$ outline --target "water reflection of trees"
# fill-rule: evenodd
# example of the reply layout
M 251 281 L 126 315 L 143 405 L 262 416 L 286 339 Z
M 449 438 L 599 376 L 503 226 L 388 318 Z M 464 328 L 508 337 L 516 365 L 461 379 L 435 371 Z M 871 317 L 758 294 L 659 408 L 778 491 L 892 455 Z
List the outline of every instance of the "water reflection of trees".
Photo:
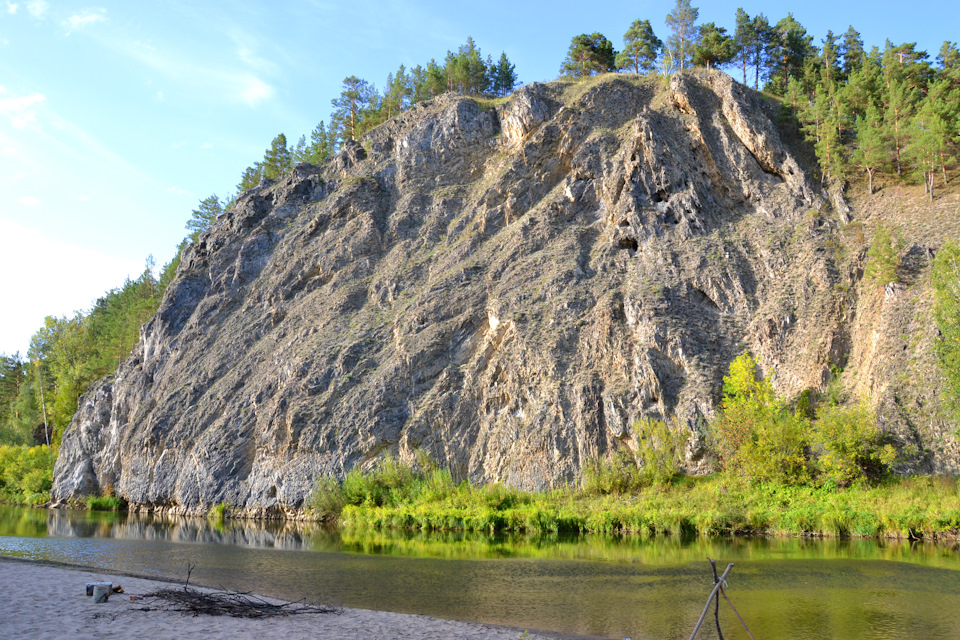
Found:
M 107 513 L 61 510 L 51 510 L 46 513 L 46 535 L 55 537 L 110 538 L 198 544 L 207 543 L 234 545 L 255 548 L 294 550 L 312 548 L 310 541 L 313 537 L 324 535 L 317 525 L 296 521 L 262 521 L 239 519 L 216 520 L 165 514 Z

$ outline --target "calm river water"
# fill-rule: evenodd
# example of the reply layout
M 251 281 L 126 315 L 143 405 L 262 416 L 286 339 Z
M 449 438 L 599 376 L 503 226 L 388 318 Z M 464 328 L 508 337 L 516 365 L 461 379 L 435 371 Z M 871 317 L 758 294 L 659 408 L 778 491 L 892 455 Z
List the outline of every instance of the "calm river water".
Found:
M 47 560 L 178 580 L 184 579 L 188 565 L 195 565 L 191 582 L 261 593 L 294 600 L 305 597 L 355 607 L 398 611 L 598 637 L 645 639 L 688 638 L 713 584 L 707 557 L 717 558 L 720 570 L 734 562 L 727 592 L 756 638 L 770 640 L 804 639 L 885 640 L 896 639 L 955 640 L 960 637 L 960 552 L 955 546 L 864 541 L 816 541 L 792 539 L 641 539 L 582 536 L 576 538 L 425 534 L 332 532 L 304 524 L 231 521 L 218 525 L 207 520 L 23 509 L 0 506 L 0 555 Z M 747 637 L 725 602 L 720 619 L 726 639 Z M 699 638 L 717 638 L 715 628 L 706 624 Z

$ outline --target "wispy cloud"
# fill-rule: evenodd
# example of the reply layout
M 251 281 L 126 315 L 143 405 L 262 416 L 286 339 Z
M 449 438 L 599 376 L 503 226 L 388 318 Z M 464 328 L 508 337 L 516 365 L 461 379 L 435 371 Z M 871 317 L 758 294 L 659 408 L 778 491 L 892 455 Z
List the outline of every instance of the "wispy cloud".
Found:
M 255 76 L 249 75 L 234 79 L 238 82 L 237 93 L 243 102 L 252 107 L 256 106 L 261 102 L 270 98 L 274 95 L 274 91 L 273 87 L 267 84 Z
M 258 75 L 248 70 L 229 66 L 201 65 L 196 59 L 169 49 L 161 50 L 152 44 L 137 40 L 109 42 L 109 46 L 138 61 L 142 64 L 179 83 L 202 89 L 204 94 L 219 96 L 225 96 L 232 101 L 254 107 L 275 96 L 275 88 Z M 162 94 L 158 92 L 158 99 L 163 99 Z
M 213 144 L 207 141 L 204 141 L 200 146 L 201 151 L 202 150 L 206 150 L 211 149 L 215 146 Z
M 26 3 L 26 8 L 32 17 L 39 19 L 44 19 L 49 9 L 49 3 L 44 0 L 32 0 Z
M 12 15 L 16 14 L 19 8 L 18 4 L 10 2 L 7 2 L 6 5 L 8 13 Z
M 33 93 L 18 97 L 0 98 L 0 114 L 9 118 L 14 128 L 25 128 L 37 120 L 33 107 L 46 101 L 46 97 L 40 93 Z M 7 94 L 4 89 L 0 94 Z
M 67 29 L 68 33 L 91 25 L 97 23 L 107 21 L 106 9 L 101 8 L 95 9 L 87 9 L 81 12 L 72 15 L 62 22 Z
M 21 204 L 25 206 L 32 207 L 38 206 L 41 204 L 40 200 L 34 197 L 30 196 L 24 196 L 18 199 Z
M 167 187 L 167 191 L 176 195 L 185 195 L 189 193 L 188 191 L 174 186 Z

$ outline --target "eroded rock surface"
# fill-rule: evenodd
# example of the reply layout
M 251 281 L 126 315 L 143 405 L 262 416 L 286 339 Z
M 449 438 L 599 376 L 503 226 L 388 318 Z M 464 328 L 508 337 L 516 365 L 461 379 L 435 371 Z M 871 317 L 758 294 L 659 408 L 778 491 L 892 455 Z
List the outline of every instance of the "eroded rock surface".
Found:
M 254 514 L 296 511 L 320 474 L 341 475 L 388 452 L 404 458 L 421 448 L 457 476 L 533 489 L 571 482 L 585 459 L 631 441 L 631 424 L 640 417 L 671 418 L 689 434 L 688 468 L 704 471 L 703 429 L 716 409 L 723 376 L 731 359 L 750 348 L 785 396 L 826 385 L 831 367 L 851 351 L 850 306 L 836 286 L 857 279 L 829 247 L 838 240 L 836 217 L 774 125 L 775 108 L 721 73 L 679 74 L 665 90 L 654 80 L 614 75 L 579 84 L 533 84 L 518 90 L 507 103 L 495 107 L 450 95 L 419 105 L 348 145 L 324 167 L 301 165 L 277 184 L 249 191 L 183 254 L 182 262 L 156 316 L 143 327 L 139 345 L 111 382 L 89 392 L 63 441 L 53 492 L 58 501 L 102 491 L 107 484 L 135 505 L 199 511 L 223 501 Z

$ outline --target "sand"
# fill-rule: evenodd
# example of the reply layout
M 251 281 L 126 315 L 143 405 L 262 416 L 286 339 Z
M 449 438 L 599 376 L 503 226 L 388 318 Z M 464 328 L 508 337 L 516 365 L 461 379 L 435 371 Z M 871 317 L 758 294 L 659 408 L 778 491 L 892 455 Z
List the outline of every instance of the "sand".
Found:
M 183 587 L 178 584 L 0 557 L 0 638 L 54 639 L 59 640 L 128 638 L 205 640 L 255 638 L 259 640 L 313 638 L 380 640 L 400 639 L 538 640 L 558 637 L 489 625 L 442 620 L 425 616 L 346 608 L 336 613 L 300 615 L 255 619 L 189 614 L 159 609 L 164 603 L 158 600 L 131 600 L 130 596 L 144 595 L 168 587 Z M 122 585 L 125 593 L 112 595 L 107 603 L 95 604 L 85 593 L 85 584 L 98 581 Z

